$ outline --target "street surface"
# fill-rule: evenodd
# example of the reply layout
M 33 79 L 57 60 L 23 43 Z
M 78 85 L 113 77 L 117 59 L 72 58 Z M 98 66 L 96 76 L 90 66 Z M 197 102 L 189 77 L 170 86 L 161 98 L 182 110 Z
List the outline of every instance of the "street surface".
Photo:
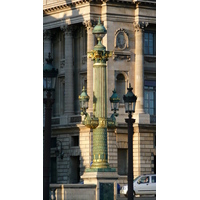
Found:
M 156 200 L 156 197 L 152 195 L 144 195 L 142 196 L 141 194 L 141 197 L 134 197 L 134 200 Z M 118 195 L 117 200 L 127 200 L 128 198 L 123 195 Z

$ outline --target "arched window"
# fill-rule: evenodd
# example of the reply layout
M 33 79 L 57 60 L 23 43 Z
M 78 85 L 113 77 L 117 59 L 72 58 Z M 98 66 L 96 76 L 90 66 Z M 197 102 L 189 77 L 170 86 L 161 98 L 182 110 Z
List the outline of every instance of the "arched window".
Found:
M 125 102 L 123 100 L 123 96 L 125 93 L 125 89 L 126 85 L 125 82 L 125 78 L 123 74 L 121 73 L 119 73 L 116 78 L 116 91 L 120 99 L 120 103 L 121 103 Z

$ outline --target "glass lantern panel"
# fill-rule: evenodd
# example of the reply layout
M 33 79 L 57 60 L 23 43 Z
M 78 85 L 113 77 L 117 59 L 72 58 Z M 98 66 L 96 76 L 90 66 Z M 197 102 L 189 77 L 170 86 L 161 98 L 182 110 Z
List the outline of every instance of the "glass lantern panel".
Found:
M 115 110 L 119 110 L 119 102 L 115 103 L 114 104 L 114 108 Z
M 114 109 L 114 103 L 113 102 L 109 103 L 111 104 L 111 111 L 115 110 Z
M 125 105 L 125 112 L 135 112 L 135 102 L 126 102 Z
M 87 109 L 88 107 L 88 102 L 84 100 L 80 100 L 80 106 L 83 110 L 83 108 Z
M 51 78 L 47 78 L 46 85 L 47 83 L 47 89 L 52 89 L 52 82 Z

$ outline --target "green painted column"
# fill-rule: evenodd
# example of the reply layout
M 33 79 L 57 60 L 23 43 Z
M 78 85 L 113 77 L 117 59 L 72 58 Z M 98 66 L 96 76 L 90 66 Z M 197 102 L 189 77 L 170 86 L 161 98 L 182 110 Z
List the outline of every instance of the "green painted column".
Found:
M 107 81 L 106 83 L 107 78 L 106 67 L 106 63 L 100 63 L 96 62 L 98 63 L 94 63 L 93 67 L 94 73 L 94 89 L 95 105 L 94 109 L 95 118 L 96 116 L 99 120 L 99 124 L 97 128 L 93 130 L 93 163 L 91 168 L 108 168 L 109 166 L 108 162 L 107 145 Z
M 90 169 L 86 169 L 86 171 L 115 171 L 115 169 L 109 167 L 108 161 L 107 144 L 107 130 L 108 124 L 111 124 L 112 128 L 115 124 L 115 120 L 114 122 L 113 119 L 107 118 L 107 68 L 106 61 L 108 61 L 108 57 L 112 57 L 112 52 L 106 51 L 106 47 L 102 45 L 101 41 L 104 36 L 107 32 L 105 28 L 101 23 L 99 18 L 98 24 L 93 28 L 93 33 L 96 37 L 98 41 L 98 45 L 95 45 L 94 50 L 88 51 L 88 58 L 90 58 L 94 61 L 93 68 L 93 94 L 94 92 L 93 101 L 93 116 L 92 118 L 85 112 L 86 117 L 83 123 L 88 127 L 93 129 L 93 161 L 92 165 Z

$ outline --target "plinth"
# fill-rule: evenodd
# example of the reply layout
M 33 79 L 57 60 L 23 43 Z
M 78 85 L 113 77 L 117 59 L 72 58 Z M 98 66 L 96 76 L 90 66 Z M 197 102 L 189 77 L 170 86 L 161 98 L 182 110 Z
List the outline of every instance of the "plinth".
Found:
M 115 168 L 107 168 L 103 169 L 87 169 L 81 177 L 84 181 L 84 184 L 95 184 L 96 186 L 96 200 L 116 200 L 117 198 L 117 181 L 119 176 L 117 173 Z

